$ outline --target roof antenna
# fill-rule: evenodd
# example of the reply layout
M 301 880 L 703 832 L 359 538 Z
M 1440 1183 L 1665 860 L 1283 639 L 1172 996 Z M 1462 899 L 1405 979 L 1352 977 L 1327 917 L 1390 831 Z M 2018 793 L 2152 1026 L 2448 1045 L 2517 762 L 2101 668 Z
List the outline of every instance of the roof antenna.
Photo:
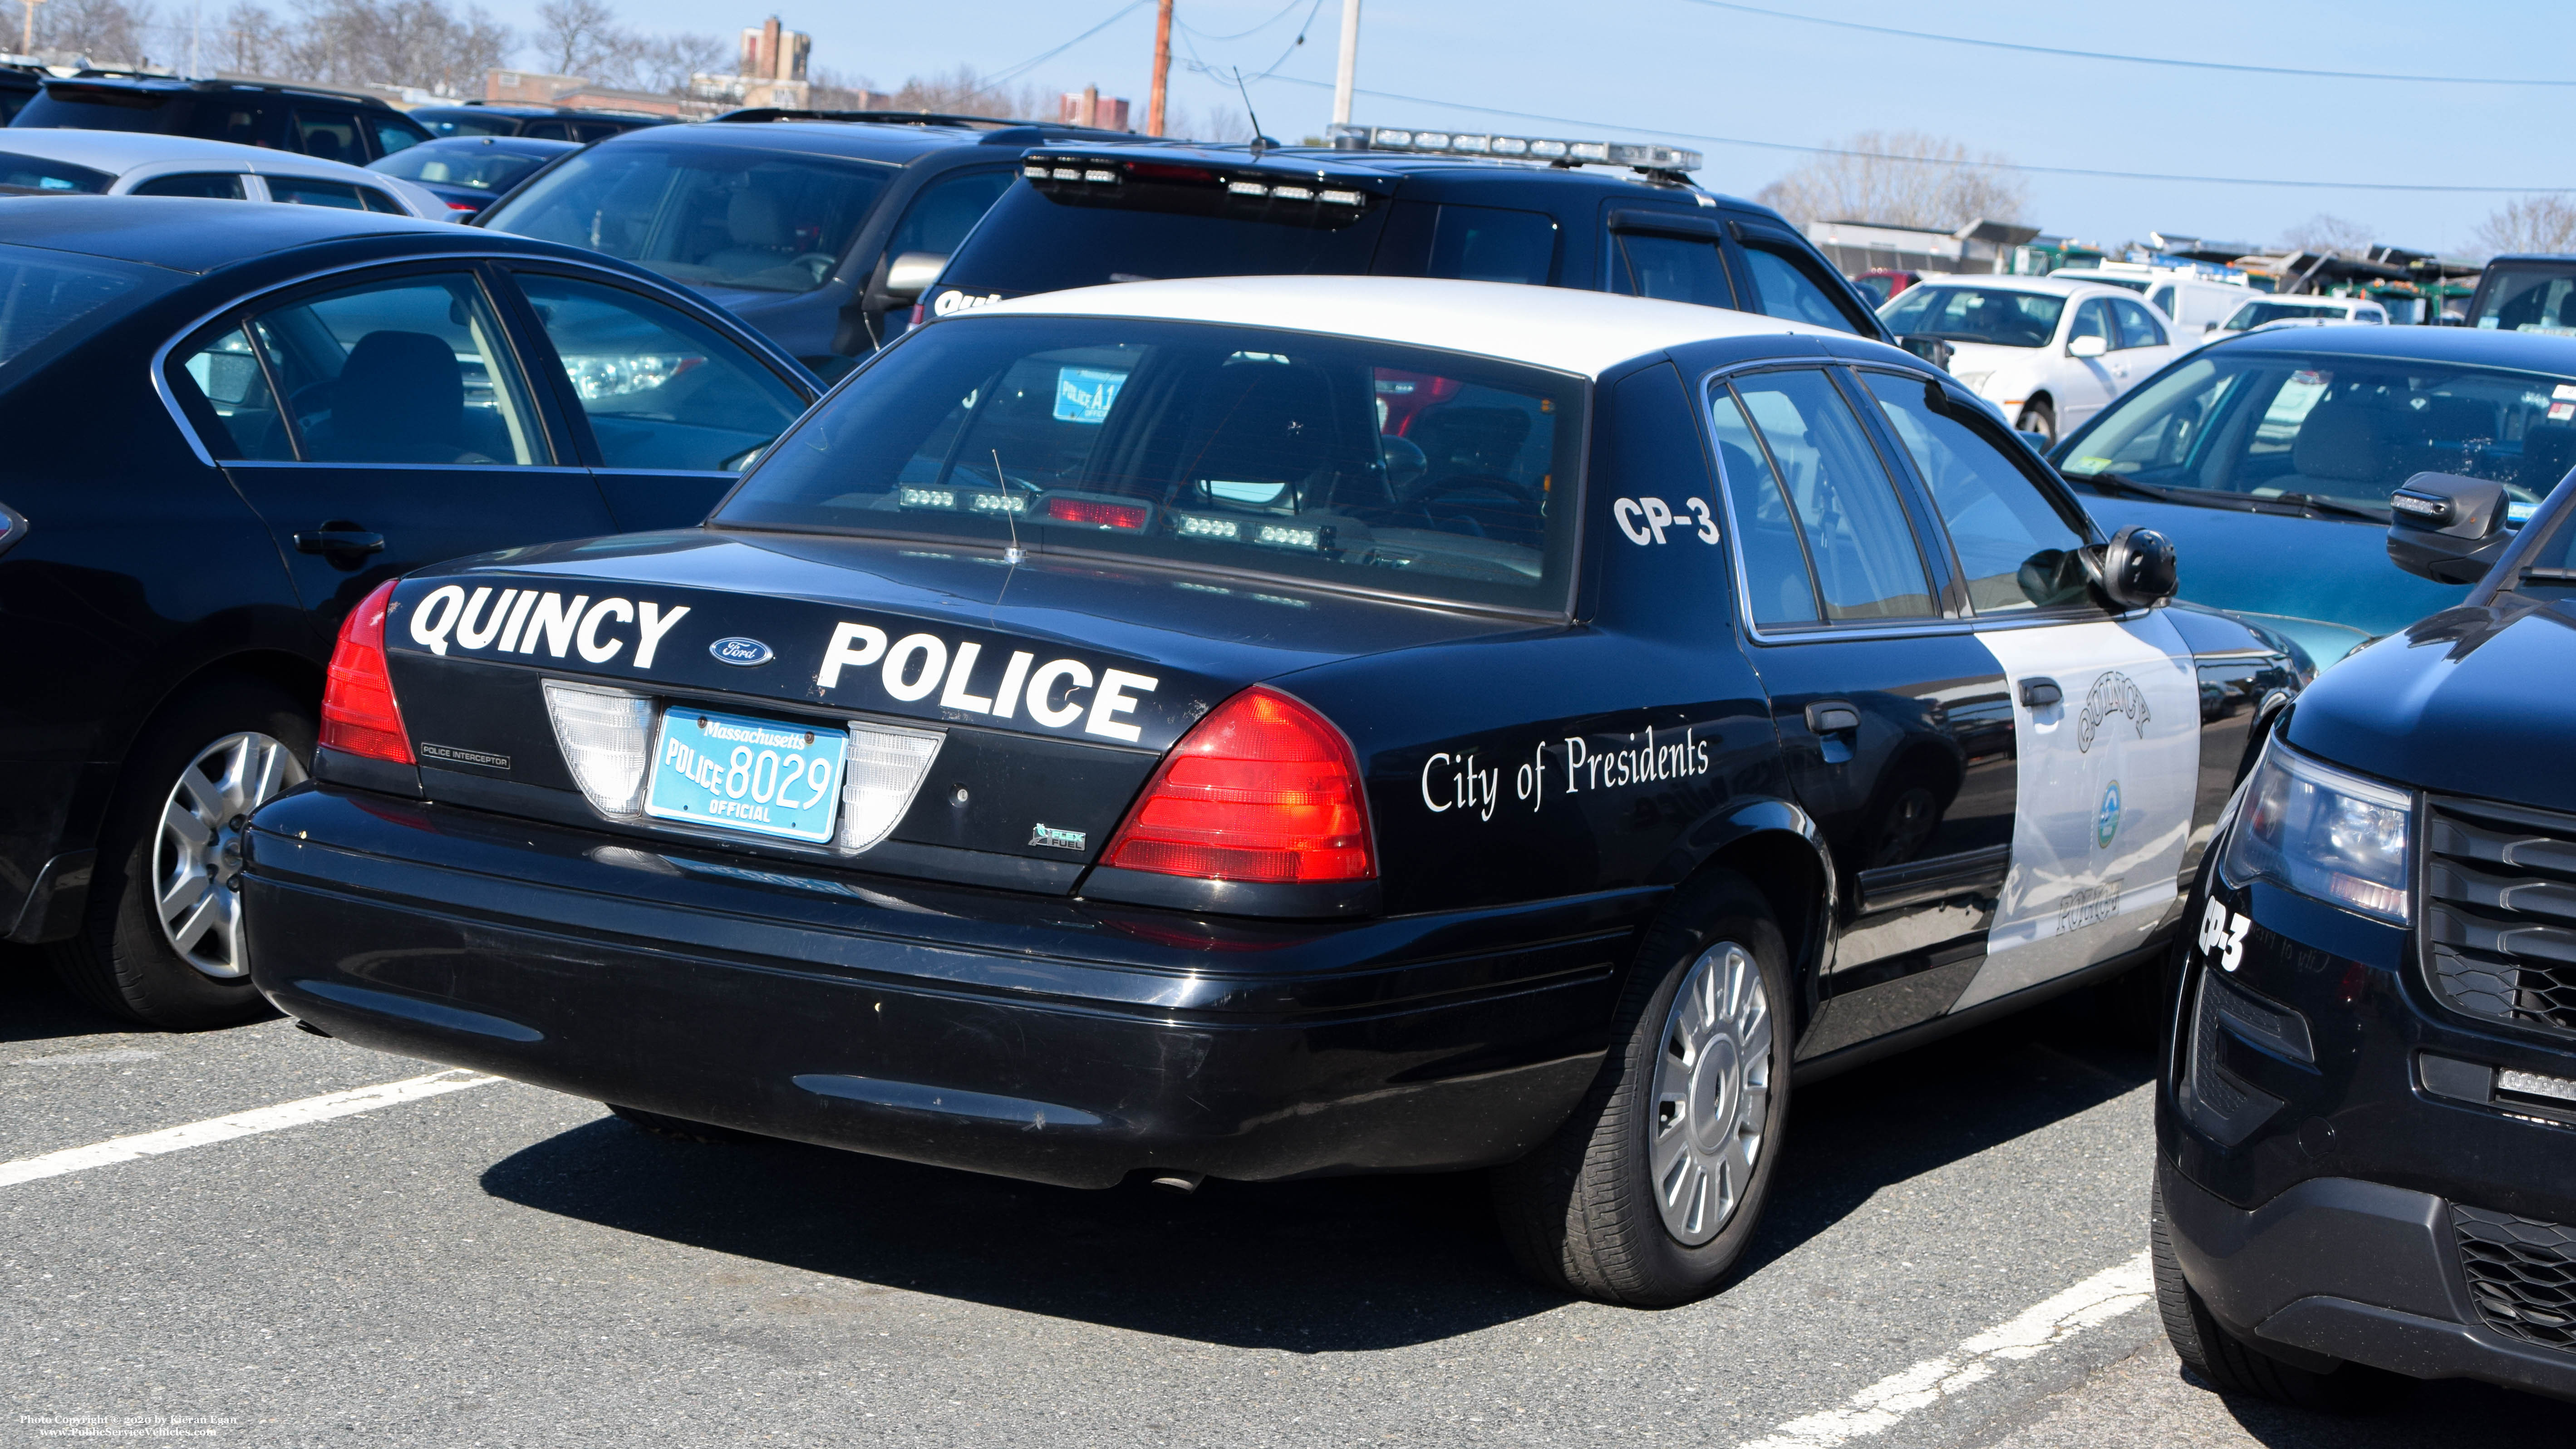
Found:
M 1264 134 L 1246 87 L 1239 66 L 1234 68 L 1234 78 L 1256 134 L 1250 144 L 1251 158 L 1256 161 L 1262 158 L 1266 146 L 1274 144 Z

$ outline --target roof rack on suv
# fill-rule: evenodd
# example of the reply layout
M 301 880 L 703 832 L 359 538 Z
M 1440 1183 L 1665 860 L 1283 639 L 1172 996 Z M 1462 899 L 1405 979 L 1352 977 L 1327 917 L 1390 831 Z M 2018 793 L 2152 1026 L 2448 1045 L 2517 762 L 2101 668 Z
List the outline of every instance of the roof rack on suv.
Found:
M 76 86 L 113 85 L 159 86 L 203 92 L 234 90 L 255 90 L 321 96 L 386 110 L 395 110 L 382 96 L 366 91 L 316 83 L 247 76 L 183 77 L 172 75 L 87 68 L 74 77 L 50 77 L 46 85 Z
M 1011 119 L 986 116 L 899 110 L 837 110 L 754 107 L 729 111 L 712 118 L 715 122 L 752 123 L 814 120 L 899 125 L 950 126 L 981 130 L 1038 129 L 1052 136 L 1148 141 L 1160 139 L 1129 132 L 1043 121 Z
M 1687 185 L 1687 173 L 1702 168 L 1705 157 L 1695 150 L 1658 144 L 1515 136 L 1500 134 L 1336 123 L 1330 130 L 1335 150 L 1366 150 L 1541 161 L 1567 168 L 1590 164 L 1623 165 L 1655 178 Z

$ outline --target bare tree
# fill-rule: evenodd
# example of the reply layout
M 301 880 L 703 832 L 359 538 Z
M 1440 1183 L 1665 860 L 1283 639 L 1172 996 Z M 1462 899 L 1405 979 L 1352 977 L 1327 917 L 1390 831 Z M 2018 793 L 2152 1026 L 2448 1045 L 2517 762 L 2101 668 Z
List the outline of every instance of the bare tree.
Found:
M 149 34 L 156 28 L 157 18 L 151 0 L 53 0 L 40 6 L 34 27 L 39 48 L 83 54 L 100 64 L 142 65 L 150 58 Z
M 477 6 L 455 12 L 440 0 L 296 0 L 304 20 L 287 60 L 297 78 L 351 85 L 382 81 L 456 95 L 480 90 L 484 71 L 504 64 L 515 43 L 510 31 Z
M 818 110 L 854 110 L 872 108 L 885 99 L 883 93 L 876 92 L 872 81 L 867 77 L 822 66 L 809 67 L 809 105 Z
M 631 36 L 617 22 L 616 12 L 601 0 L 545 0 L 535 8 L 537 23 L 530 40 L 541 65 L 553 74 L 592 77 L 604 71 L 623 68 Z
M 1222 143 L 1250 141 L 1255 134 L 1251 119 L 1242 109 L 1220 103 L 1201 109 L 1173 108 L 1166 120 L 1166 133 L 1171 137 Z M 1145 118 L 1140 107 L 1133 112 L 1135 123 L 1141 127 Z
M 716 37 L 692 32 L 659 37 L 639 37 L 621 82 L 629 88 L 672 95 L 686 95 L 692 75 L 729 71 L 737 58 L 734 49 Z
M 2282 245 L 2289 250 L 2351 258 L 2365 258 L 2374 243 L 2373 229 L 2364 223 L 2319 212 L 2288 230 L 2282 236 Z
M 1912 132 L 1869 131 L 1834 142 L 1834 154 L 1815 155 L 1758 193 L 1755 198 L 1799 224 L 1822 220 L 1844 220 L 1950 231 L 1977 220 L 2017 220 L 2028 206 L 2028 184 L 2003 156 L 1992 153 L 1973 155 L 1958 141 Z
M 928 77 L 909 77 L 894 94 L 891 109 L 948 114 L 1020 119 L 1049 119 L 1057 113 L 1059 95 L 1029 82 L 988 82 L 971 67 L 962 64 L 950 73 Z
M 2576 201 L 2564 195 L 2538 194 L 2509 200 L 2474 230 L 2475 243 L 2489 254 L 2520 253 L 2560 253 L 2576 251 Z
M 267 9 L 248 0 L 241 0 L 224 13 L 204 38 L 205 57 L 215 69 L 241 75 L 274 75 L 289 67 L 295 41 L 290 27 Z

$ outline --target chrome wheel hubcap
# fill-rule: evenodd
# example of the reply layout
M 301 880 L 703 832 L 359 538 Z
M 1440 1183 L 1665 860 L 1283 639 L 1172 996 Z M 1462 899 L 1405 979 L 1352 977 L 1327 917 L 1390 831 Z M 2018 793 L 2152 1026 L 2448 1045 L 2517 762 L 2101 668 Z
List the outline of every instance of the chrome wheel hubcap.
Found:
M 242 937 L 238 874 L 242 866 L 240 840 L 249 816 L 272 796 L 304 780 L 307 774 L 284 743 L 256 731 L 228 735 L 205 747 L 183 771 L 165 803 L 156 834 L 152 876 L 156 914 L 170 946 L 193 967 L 212 978 L 235 979 L 248 973 L 246 945 Z
M 1724 941 L 1705 952 L 1687 971 L 1666 1016 L 1656 1058 L 1653 1108 L 1646 1124 L 1649 1165 L 1663 1222 L 1675 1239 L 1693 1247 L 1712 1239 L 1732 1218 L 1748 1189 L 1765 1142 L 1772 1073 L 1773 1022 L 1758 965 L 1744 946 Z

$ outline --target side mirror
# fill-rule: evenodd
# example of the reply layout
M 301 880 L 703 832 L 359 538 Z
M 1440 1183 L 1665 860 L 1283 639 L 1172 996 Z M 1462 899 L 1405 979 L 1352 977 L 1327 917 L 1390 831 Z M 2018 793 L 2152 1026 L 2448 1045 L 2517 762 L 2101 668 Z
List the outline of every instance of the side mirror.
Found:
M 1951 343 L 1936 337 L 1908 335 L 1899 335 L 1896 340 L 1902 349 L 1946 372 L 1954 353 Z
M 2178 564 L 2175 548 L 2169 539 L 2154 529 L 2131 524 L 2119 530 L 2108 543 L 2079 550 L 2078 556 L 2091 584 L 2104 599 L 2122 611 L 2159 606 L 2173 598 L 2178 586 Z
M 2219 321 L 2213 320 L 2204 324 L 2203 330 L 2204 334 L 2215 332 L 2219 327 Z
M 918 251 L 904 253 L 894 258 L 888 266 L 883 292 L 889 299 L 899 302 L 915 301 L 935 283 L 949 260 L 947 255 Z
M 2087 335 L 2073 338 L 2066 347 L 2067 355 L 2081 359 L 2091 359 L 2103 356 L 2108 351 L 2107 340 L 2098 335 Z
M 2413 474 L 2390 496 L 2391 520 L 2387 542 L 2388 557 L 2400 568 L 2438 583 L 2465 584 L 2478 581 L 2510 542 L 2505 488 L 2501 483 L 2433 472 Z

